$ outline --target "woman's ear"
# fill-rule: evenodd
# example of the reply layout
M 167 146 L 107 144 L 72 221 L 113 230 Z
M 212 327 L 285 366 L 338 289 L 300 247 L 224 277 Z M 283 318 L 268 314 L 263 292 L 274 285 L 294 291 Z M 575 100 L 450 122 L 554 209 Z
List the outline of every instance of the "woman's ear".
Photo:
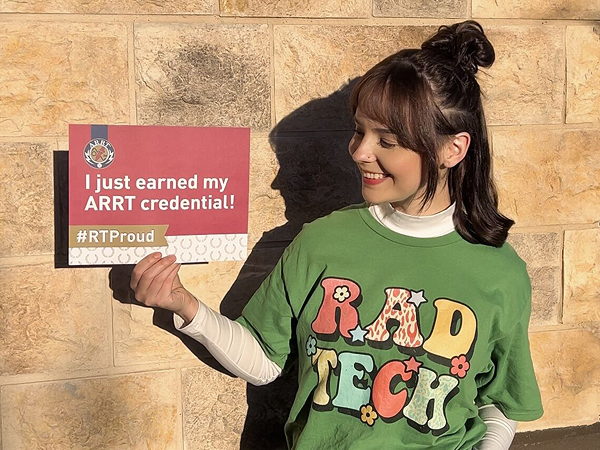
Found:
M 466 132 L 460 132 L 454 136 L 452 140 L 447 144 L 442 154 L 441 165 L 446 168 L 454 167 L 464 159 L 468 150 L 470 143 L 470 135 Z

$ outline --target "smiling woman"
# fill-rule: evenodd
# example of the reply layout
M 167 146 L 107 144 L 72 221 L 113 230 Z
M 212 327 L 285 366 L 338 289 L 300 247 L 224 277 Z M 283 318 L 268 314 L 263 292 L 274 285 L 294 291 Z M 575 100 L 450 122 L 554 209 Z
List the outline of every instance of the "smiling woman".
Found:
M 285 428 L 288 447 L 296 450 L 381 448 L 455 450 L 508 450 L 518 420 L 536 420 L 543 412 L 526 335 L 531 308 L 531 284 L 524 262 L 505 239 L 513 222 L 498 212 L 479 86 L 474 76 L 478 66 L 489 67 L 494 60 L 494 50 L 477 21 L 467 21 L 442 27 L 418 49 L 405 49 L 387 58 L 368 71 L 354 87 L 350 101 L 356 128 L 348 149 L 362 174 L 363 203 L 348 206 L 305 225 L 234 322 L 208 308 L 181 285 L 173 259 L 150 254 L 134 268 L 131 285 L 139 301 L 173 310 L 175 327 L 202 343 L 228 370 L 256 385 L 269 383 L 285 372 L 297 369 L 298 388 Z M 376 208 L 393 212 L 380 217 Z
M 397 142 L 397 138 L 381 124 L 365 116 L 361 109 L 357 108 L 354 118 L 356 123 L 356 129 L 353 137 L 349 144 L 349 150 L 354 160 L 357 164 L 362 174 L 363 187 L 362 194 L 366 201 L 376 204 L 384 202 L 390 202 L 399 210 L 409 214 L 416 214 L 416 206 L 412 201 L 416 195 L 422 192 L 421 158 L 418 153 L 400 146 Z M 426 214 L 432 214 L 437 213 L 434 209 L 443 206 L 436 204 L 422 212 Z M 448 202 L 449 198 L 441 199 Z
M 499 213 L 496 187 L 491 172 L 491 158 L 480 88 L 475 76 L 479 66 L 490 67 L 495 59 L 495 51 L 477 22 L 467 21 L 457 26 L 447 27 L 442 26 L 437 34 L 422 44 L 421 49 L 404 49 L 384 59 L 368 71 L 355 86 L 350 96 L 350 106 L 357 128 L 348 148 L 363 175 L 363 194 L 369 203 L 389 202 L 399 211 L 415 215 L 431 215 L 442 211 L 455 201 L 457 229 L 463 237 L 471 242 L 498 246 L 504 242 L 514 221 Z M 381 177 L 378 172 L 389 176 L 376 183 L 365 180 Z M 464 182 L 473 183 L 473 189 L 463 189 Z M 364 176 L 369 172 L 377 174 Z

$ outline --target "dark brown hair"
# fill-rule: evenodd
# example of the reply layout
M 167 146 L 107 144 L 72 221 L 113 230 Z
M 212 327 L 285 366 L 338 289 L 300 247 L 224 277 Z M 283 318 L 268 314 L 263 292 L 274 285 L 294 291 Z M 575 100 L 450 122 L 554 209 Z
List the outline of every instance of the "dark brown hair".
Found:
M 448 26 L 440 26 L 436 34 L 423 43 L 420 49 L 404 49 L 388 57 L 369 70 L 353 88 L 350 99 L 350 107 L 354 115 L 358 105 L 366 116 L 385 125 L 395 134 L 399 145 L 420 154 L 423 165 L 423 177 L 426 182 L 426 191 L 420 210 L 433 199 L 438 183 L 438 151 L 459 132 L 468 132 L 472 140 L 464 160 L 448 170 L 448 185 L 451 201 L 456 203 L 454 221 L 457 232 L 467 241 L 498 247 L 502 246 L 514 221 L 499 213 L 497 192 L 492 175 L 491 156 L 480 88 L 475 76 L 479 66 L 489 68 L 495 60 L 494 50 L 478 21 L 468 20 Z

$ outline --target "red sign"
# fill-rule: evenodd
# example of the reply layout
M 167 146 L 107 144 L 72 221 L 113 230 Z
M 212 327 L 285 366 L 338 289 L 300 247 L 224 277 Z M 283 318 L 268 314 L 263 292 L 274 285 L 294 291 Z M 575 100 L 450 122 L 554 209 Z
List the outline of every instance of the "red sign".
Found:
M 180 262 L 245 259 L 248 228 L 248 200 L 250 128 L 105 125 L 69 125 L 69 264 L 105 264 L 134 263 L 157 249 L 166 254 L 175 254 Z

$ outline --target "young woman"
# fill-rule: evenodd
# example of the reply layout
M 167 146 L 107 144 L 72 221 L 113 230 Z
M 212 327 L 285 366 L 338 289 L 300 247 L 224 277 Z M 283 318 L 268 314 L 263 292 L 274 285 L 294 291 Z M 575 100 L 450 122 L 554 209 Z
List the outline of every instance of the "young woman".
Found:
M 513 221 L 497 212 L 497 195 L 491 173 L 491 158 L 479 86 L 475 76 L 479 66 L 488 67 L 494 62 L 494 50 L 477 21 L 469 21 L 442 27 L 418 49 L 404 49 L 371 68 L 354 87 L 350 101 L 357 128 L 348 148 L 361 173 L 364 203 L 341 209 L 306 225 L 285 251 L 273 271 L 254 294 L 238 320 L 233 322 L 204 306 L 181 285 L 174 256 L 149 255 L 134 268 L 131 285 L 139 302 L 172 310 L 177 328 L 203 343 L 227 369 L 255 385 L 269 383 L 297 362 L 299 387 L 285 429 L 290 449 L 508 449 L 518 421 L 538 419 L 543 412 L 530 354 L 527 332 L 531 306 L 531 286 L 524 262 L 505 240 Z

